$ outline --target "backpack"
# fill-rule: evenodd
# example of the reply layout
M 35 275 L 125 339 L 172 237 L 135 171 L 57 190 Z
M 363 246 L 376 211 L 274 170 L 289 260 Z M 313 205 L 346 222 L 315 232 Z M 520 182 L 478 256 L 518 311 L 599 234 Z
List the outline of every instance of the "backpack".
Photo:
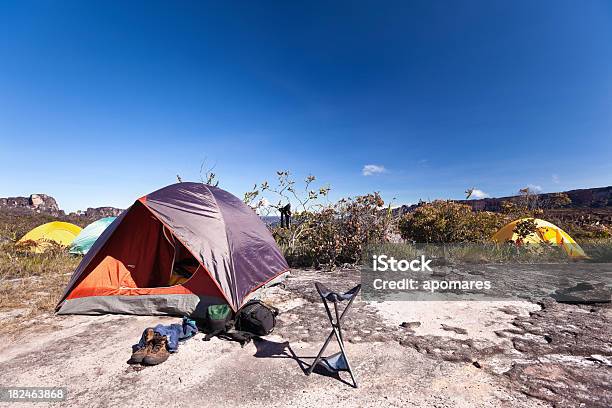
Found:
M 235 317 L 234 326 L 237 331 L 250 333 L 256 336 L 263 336 L 271 334 L 276 324 L 276 317 L 278 314 L 278 309 L 265 304 L 259 300 L 251 300 L 240 309 Z
M 208 305 L 205 321 L 205 330 L 211 337 L 219 333 L 225 332 L 231 328 L 233 324 L 232 317 L 232 311 L 229 305 Z

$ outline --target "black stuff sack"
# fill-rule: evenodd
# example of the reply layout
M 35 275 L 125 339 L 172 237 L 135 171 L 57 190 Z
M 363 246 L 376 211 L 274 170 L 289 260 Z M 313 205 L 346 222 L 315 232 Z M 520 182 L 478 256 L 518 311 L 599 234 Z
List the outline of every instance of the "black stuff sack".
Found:
M 236 331 L 247 332 L 257 336 L 264 336 L 272 333 L 276 324 L 276 319 L 279 310 L 258 300 L 251 300 L 240 309 L 236 315 L 234 326 Z

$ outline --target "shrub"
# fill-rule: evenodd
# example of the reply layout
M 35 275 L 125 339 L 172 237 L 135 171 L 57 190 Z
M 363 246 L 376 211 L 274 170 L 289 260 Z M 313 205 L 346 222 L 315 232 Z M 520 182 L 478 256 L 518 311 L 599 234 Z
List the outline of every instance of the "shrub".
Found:
M 347 263 L 354 264 L 360 262 L 364 248 L 370 243 L 384 241 L 387 233 L 392 227 L 392 220 L 390 214 L 382 209 L 384 202 L 377 193 L 351 198 L 343 199 L 318 211 L 303 211 L 298 214 L 290 228 L 273 227 L 273 233 L 289 262 L 293 266 L 326 266 L 331 267 Z
M 537 231 L 537 224 L 534 218 L 527 218 L 518 222 L 515 226 L 514 231 L 518 236 L 520 240 L 523 240 L 533 233 Z
M 360 262 L 364 247 L 369 243 L 383 240 L 393 228 L 393 224 L 390 210 L 383 210 L 384 202 L 378 193 L 343 199 L 331 205 L 327 200 L 330 188 L 326 186 L 315 187 L 316 178 L 311 175 L 304 179 L 303 185 L 299 186 L 288 171 L 277 171 L 277 185 L 272 185 L 266 181 L 258 185 L 244 195 L 244 201 L 261 215 L 278 214 L 279 209 L 288 203 L 292 203 L 292 224 L 287 229 L 276 225 L 269 226 L 285 257 L 291 266 L 325 266 L 332 267 L 346 263 L 354 264 Z
M 537 207 L 533 208 L 528 207 L 529 202 L 525 201 L 520 201 L 516 202 L 510 201 L 501 201 L 501 213 L 506 216 L 509 221 L 518 219 L 523 218 L 541 218 L 544 214 L 543 210 Z
M 568 194 L 564 193 L 554 193 L 545 199 L 543 206 L 546 208 L 564 208 L 569 207 L 572 203 L 572 201 Z
M 612 229 L 608 226 L 600 224 L 594 225 L 577 225 L 570 223 L 565 223 L 559 222 L 558 226 L 563 226 L 562 228 L 571 236 L 575 239 L 612 239 Z
M 462 242 L 487 242 L 495 232 L 508 221 L 507 217 L 501 214 L 484 211 L 478 212 L 473 212 L 471 206 L 450 201 L 437 200 L 430 203 L 425 203 L 412 212 L 404 215 L 399 222 L 399 229 L 403 239 L 426 243 L 434 242 L 439 243 Z

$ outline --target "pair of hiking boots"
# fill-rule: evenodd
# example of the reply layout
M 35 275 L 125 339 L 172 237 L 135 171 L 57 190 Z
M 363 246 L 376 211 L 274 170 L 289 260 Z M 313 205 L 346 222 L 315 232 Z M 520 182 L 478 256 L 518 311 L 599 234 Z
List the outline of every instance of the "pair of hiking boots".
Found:
M 153 328 L 147 328 L 145 331 L 145 345 L 142 347 L 134 351 L 128 363 L 132 364 L 155 365 L 163 363 L 168 359 L 169 355 L 167 337 L 154 332 Z

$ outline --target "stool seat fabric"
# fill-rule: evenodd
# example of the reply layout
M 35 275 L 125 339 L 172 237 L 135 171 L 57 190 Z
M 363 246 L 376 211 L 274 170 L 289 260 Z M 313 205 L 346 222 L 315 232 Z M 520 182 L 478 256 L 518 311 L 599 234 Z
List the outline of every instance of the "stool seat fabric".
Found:
M 339 293 L 332 290 L 328 288 L 319 282 L 315 282 L 315 286 L 321 297 L 329 301 L 334 302 L 338 302 L 348 300 L 352 298 L 355 294 L 360 289 L 361 285 L 358 285 L 348 291 L 343 293 Z
M 323 365 L 325 367 L 330 371 L 334 372 L 341 371 L 348 371 L 348 365 L 346 360 L 341 352 L 339 352 L 334 354 L 327 357 L 322 357 L 319 364 Z

